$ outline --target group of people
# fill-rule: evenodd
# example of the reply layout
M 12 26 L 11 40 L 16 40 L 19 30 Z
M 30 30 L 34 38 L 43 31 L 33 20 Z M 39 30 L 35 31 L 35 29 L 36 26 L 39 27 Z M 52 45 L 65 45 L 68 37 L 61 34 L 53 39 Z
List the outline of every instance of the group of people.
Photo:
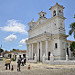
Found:
M 17 61 L 17 71 L 20 71 L 20 66 L 22 66 L 26 65 L 26 58 L 21 58 L 19 57 Z M 9 58 L 7 58 L 5 62 L 6 70 L 8 69 L 8 66 L 10 71 L 10 69 L 11 59 Z
M 26 65 L 26 58 L 18 58 L 17 63 L 17 71 L 20 71 L 20 65 L 22 66 Z M 23 65 L 21 65 L 21 64 L 22 64 Z

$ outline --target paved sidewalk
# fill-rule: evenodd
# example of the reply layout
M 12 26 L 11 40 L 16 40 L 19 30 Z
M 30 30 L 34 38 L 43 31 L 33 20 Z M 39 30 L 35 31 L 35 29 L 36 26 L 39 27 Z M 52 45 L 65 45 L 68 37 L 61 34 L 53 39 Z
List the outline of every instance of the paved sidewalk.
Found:
M 4 61 L 0 61 L 0 75 L 75 75 L 75 65 L 52 65 L 39 63 L 35 64 L 37 63 L 27 63 L 25 66 L 21 66 L 21 72 L 17 72 L 17 66 L 16 62 L 13 62 L 10 64 L 14 66 L 14 70 L 13 71 L 9 70 L 5 70 Z M 30 70 L 28 70 L 28 65 L 30 64 Z
M 35 64 L 33 63 L 29 63 L 27 64 L 31 64 L 32 67 L 41 68 L 54 69 L 75 69 L 75 65 L 52 65 L 39 63 Z

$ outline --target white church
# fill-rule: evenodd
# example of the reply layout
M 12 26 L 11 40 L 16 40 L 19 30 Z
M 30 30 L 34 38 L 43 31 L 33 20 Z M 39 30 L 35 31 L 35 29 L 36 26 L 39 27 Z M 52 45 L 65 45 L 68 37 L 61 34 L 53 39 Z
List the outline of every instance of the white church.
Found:
M 50 63 L 56 63 L 60 61 L 55 62 L 57 61 L 54 60 L 60 60 L 63 62 L 58 64 L 60 64 L 64 63 L 65 65 L 64 61 L 65 63 L 67 59 L 67 62 L 71 56 L 72 58 L 72 54 L 69 47 L 70 47 L 70 41 L 67 40 L 68 35 L 65 34 L 65 27 L 64 20 L 66 19 L 63 14 L 63 10 L 65 8 L 57 3 L 56 4 L 48 10 L 52 11 L 51 12 L 51 18 L 46 18 L 46 12 L 41 11 L 39 14 L 39 20 L 38 18 L 37 22 L 33 22 L 35 21 L 33 20 L 28 24 L 29 26 L 28 36 L 28 40 L 26 41 L 27 47 L 27 62 L 39 62 L 52 64 Z

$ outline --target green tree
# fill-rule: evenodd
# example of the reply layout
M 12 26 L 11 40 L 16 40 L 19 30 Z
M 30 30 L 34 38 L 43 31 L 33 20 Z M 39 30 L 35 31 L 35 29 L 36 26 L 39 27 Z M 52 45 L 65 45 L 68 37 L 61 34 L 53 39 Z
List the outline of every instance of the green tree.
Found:
M 4 53 L 4 51 L 1 47 L 0 50 L 0 56 L 3 51 Z
M 12 49 L 12 51 L 16 51 L 20 49 Z
M 14 51 L 16 51 L 16 49 L 11 50 Z
M 5 52 L 8 52 L 8 50 L 5 50 Z
M 74 40 L 75 38 L 75 22 L 74 22 L 70 24 L 70 28 L 71 28 L 69 31 L 69 35 L 73 35 L 72 34 L 74 35 Z M 75 14 L 74 17 L 75 19 Z
M 74 17 L 75 19 L 75 15 L 74 13 Z
M 73 56 L 75 56 L 75 42 L 72 42 L 70 45 L 70 49 L 73 53 Z

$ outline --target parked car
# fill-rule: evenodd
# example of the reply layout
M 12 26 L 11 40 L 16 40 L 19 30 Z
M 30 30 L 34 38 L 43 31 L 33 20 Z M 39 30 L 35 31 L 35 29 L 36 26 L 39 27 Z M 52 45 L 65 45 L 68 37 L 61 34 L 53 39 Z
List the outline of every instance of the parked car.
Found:
M 0 60 L 3 60 L 3 58 L 4 57 L 0 56 Z

